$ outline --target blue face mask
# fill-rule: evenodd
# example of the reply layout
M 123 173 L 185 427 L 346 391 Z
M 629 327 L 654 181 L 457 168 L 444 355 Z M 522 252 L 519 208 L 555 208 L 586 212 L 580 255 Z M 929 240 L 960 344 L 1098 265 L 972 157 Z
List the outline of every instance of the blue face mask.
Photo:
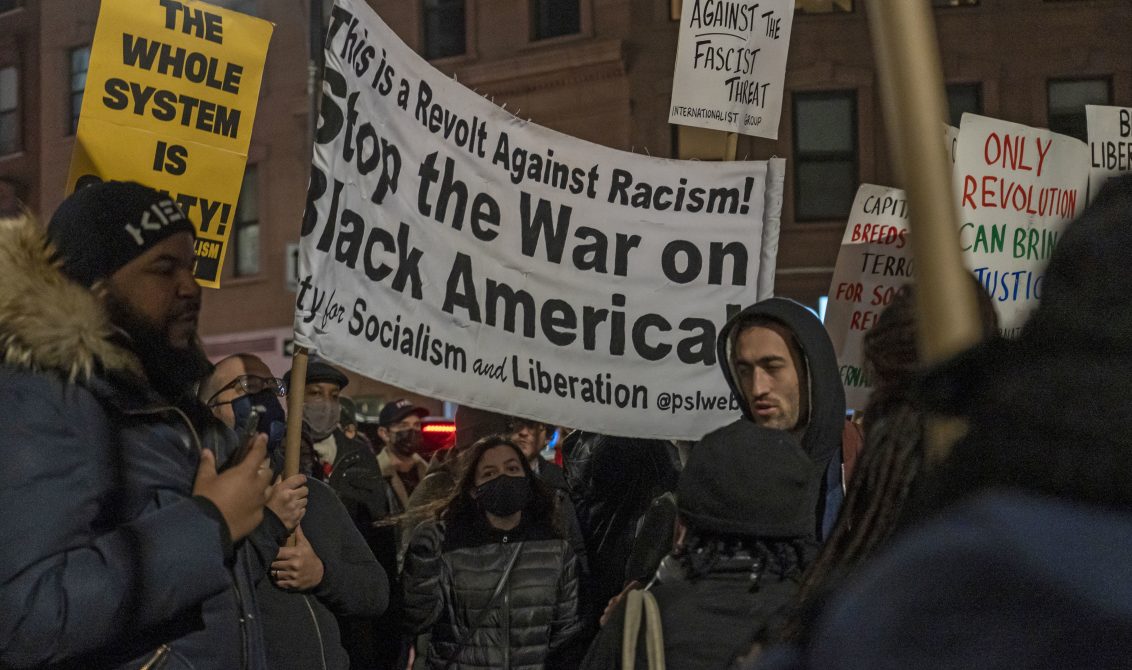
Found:
M 283 408 L 277 396 L 272 391 L 264 391 L 257 394 L 244 395 L 234 399 L 231 403 L 237 429 L 243 426 L 253 406 L 261 406 L 264 410 L 260 415 L 256 431 L 268 434 L 268 443 L 267 448 L 269 457 L 278 448 L 282 446 L 286 425 L 286 416 Z

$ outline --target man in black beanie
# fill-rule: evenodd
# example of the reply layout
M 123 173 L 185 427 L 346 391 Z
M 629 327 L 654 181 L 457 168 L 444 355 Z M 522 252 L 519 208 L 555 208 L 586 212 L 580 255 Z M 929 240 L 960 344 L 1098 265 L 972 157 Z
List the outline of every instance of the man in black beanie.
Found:
M 200 668 L 262 668 L 264 655 L 252 593 L 253 565 L 241 541 L 261 522 L 271 474 L 264 464 L 266 436 L 255 437 L 243 459 L 233 459 L 235 437 L 212 419 L 190 391 L 207 367 L 196 332 L 201 293 L 194 277 L 194 227 L 167 196 L 136 183 L 106 182 L 83 188 L 65 200 L 52 219 L 46 235 L 28 218 L 0 221 L 0 339 L 0 402 L 8 416 L 0 425 L 0 448 L 9 466 L 0 473 L 0 509 L 4 510 L 0 556 L 0 609 L 13 615 L 0 618 L 0 667 L 19 668 L 61 664 L 71 667 L 104 668 L 188 664 Z

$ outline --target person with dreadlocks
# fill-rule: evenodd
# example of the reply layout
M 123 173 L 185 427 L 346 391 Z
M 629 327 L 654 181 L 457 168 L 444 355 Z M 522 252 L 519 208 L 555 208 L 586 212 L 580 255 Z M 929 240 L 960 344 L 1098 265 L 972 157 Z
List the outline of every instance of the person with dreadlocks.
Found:
M 864 337 L 863 354 L 874 388 L 864 413 L 865 447 L 858 458 L 855 474 L 851 478 L 837 522 L 817 558 L 805 573 L 797 604 L 782 634 L 784 640 L 797 640 L 805 637 L 808 621 L 818 610 L 823 597 L 888 541 L 910 515 L 916 489 L 925 470 L 924 429 L 923 411 L 913 400 L 913 388 L 919 369 L 914 287 L 910 284 L 900 288 L 873 328 Z M 971 282 L 977 293 L 977 302 L 984 339 L 997 332 L 997 315 L 991 299 L 971 274 Z
M 1126 668 L 1132 655 L 1132 466 L 1132 417 L 1126 392 L 1132 366 L 1132 175 L 1111 179 L 1084 214 L 1065 229 L 1045 271 L 1040 303 L 1016 340 L 993 338 L 929 371 L 922 387 L 925 408 L 964 419 L 968 429 L 923 487 L 937 518 L 903 537 L 869 562 L 825 607 L 803 646 L 765 652 L 759 670 L 902 668 Z

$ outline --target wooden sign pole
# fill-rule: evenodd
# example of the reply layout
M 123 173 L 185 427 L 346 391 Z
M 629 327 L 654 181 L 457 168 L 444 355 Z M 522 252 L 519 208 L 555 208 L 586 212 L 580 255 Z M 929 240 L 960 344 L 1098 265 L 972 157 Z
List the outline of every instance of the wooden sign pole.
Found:
M 923 364 L 939 362 L 977 343 L 980 337 L 974 288 L 962 261 L 958 233 L 960 213 L 953 187 L 952 169 L 943 139 L 945 100 L 941 65 L 930 4 L 925 1 L 893 0 L 872 0 L 867 9 L 878 70 L 882 101 L 892 158 L 908 198 L 910 243 L 916 266 L 919 347 Z M 950 431 L 938 424 L 929 427 L 929 460 L 939 461 L 950 451 Z
M 284 450 L 284 478 L 289 477 L 299 472 L 302 421 L 305 392 L 305 385 L 309 356 L 308 352 L 304 347 L 295 346 L 292 359 L 292 364 L 288 394 L 288 403 L 287 426 Z

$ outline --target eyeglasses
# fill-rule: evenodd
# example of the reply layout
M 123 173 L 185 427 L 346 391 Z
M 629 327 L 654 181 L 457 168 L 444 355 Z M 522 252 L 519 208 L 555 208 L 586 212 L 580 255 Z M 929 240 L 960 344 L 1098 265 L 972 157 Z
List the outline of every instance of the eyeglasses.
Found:
M 220 402 L 215 400 L 224 391 L 240 387 L 246 394 L 251 395 L 267 390 L 280 397 L 284 397 L 287 392 L 286 386 L 281 379 L 272 377 L 263 377 L 256 375 L 240 375 L 214 393 L 206 404 L 209 408 L 232 402 L 231 400 Z

